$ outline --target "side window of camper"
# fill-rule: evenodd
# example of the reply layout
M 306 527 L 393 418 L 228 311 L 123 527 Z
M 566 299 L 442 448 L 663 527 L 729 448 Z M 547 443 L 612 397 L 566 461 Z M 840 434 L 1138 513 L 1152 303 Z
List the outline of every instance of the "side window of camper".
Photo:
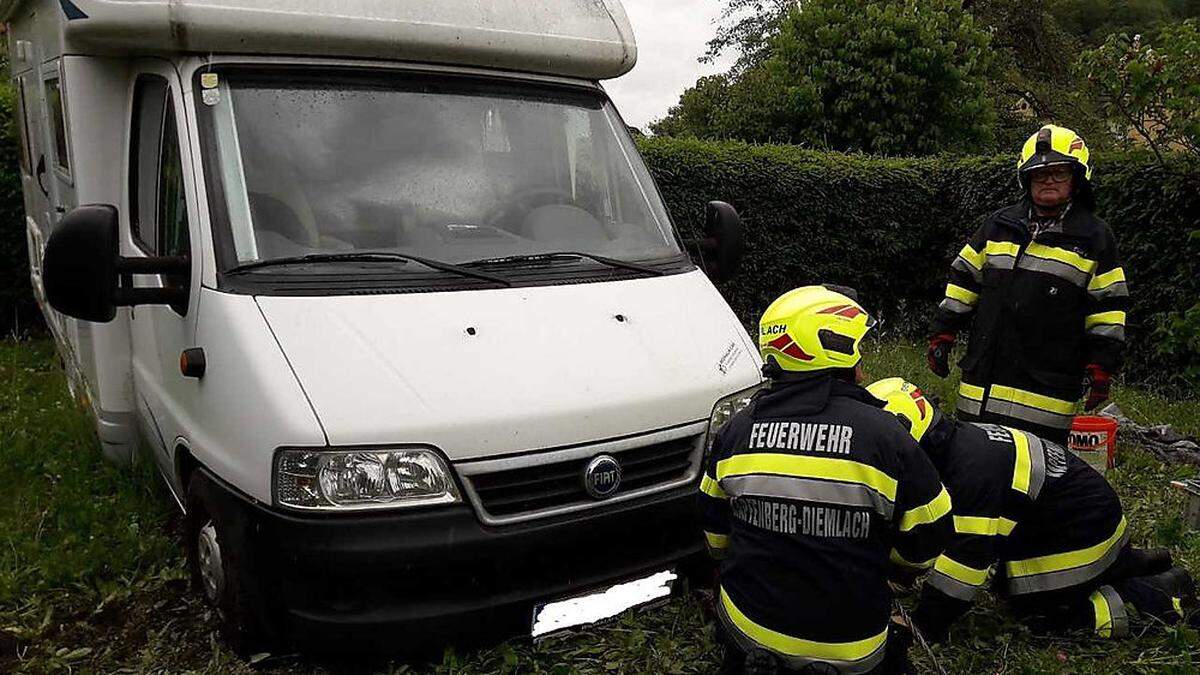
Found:
M 22 76 L 16 80 L 16 91 L 18 99 L 16 109 L 17 123 L 20 135 L 19 150 L 20 167 L 23 175 L 32 175 L 30 158 L 32 153 L 28 123 L 27 110 L 26 78 Z
M 190 248 L 182 161 L 174 109 L 168 98 L 163 129 L 163 136 L 158 175 L 157 196 L 157 218 L 159 234 L 158 249 L 161 255 L 174 256 L 188 255 Z M 175 283 L 180 284 L 187 280 L 177 279 Z
M 52 75 L 45 80 L 46 100 L 50 116 L 55 146 L 55 162 L 57 167 L 69 175 L 70 171 L 70 163 L 66 127 L 65 112 L 59 75 Z
M 158 180 L 168 89 L 167 80 L 154 76 L 142 76 L 137 82 L 134 93 L 131 132 L 129 191 L 130 223 L 133 237 L 140 247 L 150 254 L 158 254 Z

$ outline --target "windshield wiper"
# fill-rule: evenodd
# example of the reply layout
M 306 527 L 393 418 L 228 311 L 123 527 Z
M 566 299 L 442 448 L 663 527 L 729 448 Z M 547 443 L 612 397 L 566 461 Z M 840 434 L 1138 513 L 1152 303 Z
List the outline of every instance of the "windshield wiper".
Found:
M 659 276 L 666 275 L 666 271 L 642 264 L 615 259 L 590 253 L 573 251 L 559 251 L 533 254 L 517 255 L 484 259 L 463 263 L 463 265 L 473 267 L 547 261 L 566 258 L 579 258 L 588 259 L 608 266 L 632 270 Z
M 390 252 L 373 251 L 319 254 L 310 254 L 299 256 L 262 260 L 241 265 L 226 273 L 237 274 L 252 270 L 270 267 L 310 263 L 372 261 L 415 262 L 433 269 L 452 273 L 466 277 L 489 281 L 511 287 L 512 281 L 504 277 L 475 270 L 459 265 L 413 255 Z

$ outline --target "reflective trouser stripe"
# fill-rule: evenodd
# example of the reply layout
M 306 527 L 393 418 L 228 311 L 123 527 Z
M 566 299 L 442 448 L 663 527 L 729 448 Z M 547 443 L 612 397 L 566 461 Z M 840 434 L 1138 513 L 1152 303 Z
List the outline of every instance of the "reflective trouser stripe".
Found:
M 723 559 L 727 550 L 729 545 L 729 535 L 713 533 L 706 531 L 704 532 L 709 552 L 715 559 Z
M 788 476 L 756 474 L 754 475 L 728 476 L 721 480 L 728 494 L 738 497 L 749 496 L 786 499 L 844 506 L 871 508 L 889 521 L 893 518 L 894 503 L 879 491 L 867 485 Z
M 953 521 L 956 534 L 971 534 L 987 536 L 993 536 L 998 535 L 1009 536 L 1018 523 L 1010 519 L 1001 517 L 994 517 L 965 516 L 953 515 Z
M 838 643 L 813 641 L 786 635 L 757 624 L 742 613 L 733 603 L 724 588 L 719 588 L 720 601 L 718 605 L 718 613 L 733 639 L 747 652 L 757 648 L 765 648 L 780 656 L 787 666 L 798 670 L 815 663 L 821 663 L 833 666 L 836 672 L 851 675 L 866 673 L 879 665 L 885 656 L 887 635 L 886 625 L 880 633 L 862 640 Z
M 1035 558 L 1007 562 L 1005 566 L 1008 579 L 1009 594 L 1016 595 L 1056 590 L 1079 585 L 1094 579 L 1110 567 L 1129 540 L 1126 521 L 1123 516 L 1114 533 L 1103 542 L 1082 550 L 1048 555 Z
M 895 502 L 898 481 L 874 466 L 852 460 L 773 453 L 755 453 L 735 456 L 719 461 L 717 467 L 717 478 L 722 485 L 728 487 L 727 478 L 736 476 L 762 474 L 835 481 L 869 486 L 891 502 Z
M 1045 476 L 1045 456 L 1043 443 L 1037 436 L 1015 429 L 1004 427 L 1009 431 L 1014 445 L 1015 459 L 1014 471 L 1011 486 L 1015 490 L 1026 494 L 1032 499 L 1036 499 L 1044 482 Z
M 1059 399 L 1003 385 L 994 385 L 990 388 L 988 400 L 984 408 L 987 412 L 1002 415 L 1056 429 L 1069 429 L 1072 425 L 1077 406 L 1076 402 Z
M 1106 585 L 1089 595 L 1089 599 L 1093 607 L 1095 632 L 1100 638 L 1123 638 L 1129 636 L 1128 616 L 1122 599 L 1112 586 Z
M 727 548 L 729 543 L 729 535 L 725 534 L 719 534 L 706 531 L 705 532 L 706 541 L 711 548 L 720 549 Z
M 977 416 L 981 413 L 982 407 L 982 400 L 984 396 L 984 389 L 978 386 L 965 383 L 960 383 L 956 408 L 961 412 L 971 415 Z
M 718 499 L 727 499 L 727 495 L 716 480 L 712 479 L 709 475 L 705 474 L 702 479 L 700 487 L 701 492 L 711 497 Z
M 907 532 L 920 525 L 933 523 L 950 513 L 952 507 L 951 498 L 946 488 L 942 487 L 938 495 L 928 503 L 905 511 L 901 517 L 898 529 L 902 532 Z
M 890 552 L 889 558 L 891 562 L 902 567 L 920 570 L 926 570 L 932 567 L 936 561 L 936 557 L 924 562 L 916 562 L 910 561 L 903 556 L 897 549 L 893 548 Z
M 973 601 L 980 587 L 987 581 L 988 569 L 981 569 L 972 568 L 962 564 L 943 554 L 936 560 L 933 571 L 926 582 L 947 595 L 968 602 Z

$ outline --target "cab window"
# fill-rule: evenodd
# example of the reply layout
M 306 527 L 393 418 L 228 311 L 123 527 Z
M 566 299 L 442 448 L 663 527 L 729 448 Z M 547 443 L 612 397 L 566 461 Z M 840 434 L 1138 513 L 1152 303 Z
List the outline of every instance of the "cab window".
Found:
M 187 255 L 190 249 L 186 205 L 184 190 L 182 161 L 173 106 L 168 101 L 163 128 L 163 134 L 158 171 L 157 194 L 158 251 L 162 256 L 180 256 Z
M 50 116 L 55 147 L 55 164 L 62 171 L 68 175 L 70 174 L 70 164 L 65 115 L 60 79 L 56 74 L 45 80 L 45 88 L 47 104 Z
M 159 256 L 186 256 L 190 254 L 190 245 L 182 157 L 175 110 L 169 86 L 165 79 L 148 75 L 140 78 L 135 86 L 131 132 L 129 191 L 130 224 L 135 241 L 147 254 Z M 163 275 L 166 286 L 184 287 L 190 282 L 185 274 Z M 176 307 L 179 313 L 184 314 L 187 307 Z
M 18 78 L 16 83 L 17 103 L 16 107 L 17 125 L 20 133 L 19 152 L 20 167 L 23 174 L 28 176 L 32 174 L 30 159 L 32 152 L 28 122 L 26 84 L 26 78 L 23 76 Z
M 147 253 L 158 254 L 158 192 L 157 188 L 168 88 L 166 79 L 150 76 L 144 76 L 138 80 L 135 90 L 131 134 L 131 149 L 129 187 L 130 191 L 129 205 L 131 229 L 135 240 Z

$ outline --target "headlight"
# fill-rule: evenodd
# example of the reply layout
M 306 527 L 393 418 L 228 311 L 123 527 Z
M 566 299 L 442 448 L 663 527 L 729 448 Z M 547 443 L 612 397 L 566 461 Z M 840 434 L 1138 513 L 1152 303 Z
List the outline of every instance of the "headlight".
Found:
M 710 455 L 717 431 L 733 416 L 748 406 L 756 392 L 768 385 L 767 381 L 719 399 L 714 406 L 709 421 L 705 440 L 704 453 L 705 459 Z
M 428 448 L 381 450 L 323 450 L 285 449 L 277 454 L 275 466 L 275 496 L 278 504 L 301 509 L 356 510 L 416 506 L 452 503 L 461 500 L 448 466 L 440 455 Z

